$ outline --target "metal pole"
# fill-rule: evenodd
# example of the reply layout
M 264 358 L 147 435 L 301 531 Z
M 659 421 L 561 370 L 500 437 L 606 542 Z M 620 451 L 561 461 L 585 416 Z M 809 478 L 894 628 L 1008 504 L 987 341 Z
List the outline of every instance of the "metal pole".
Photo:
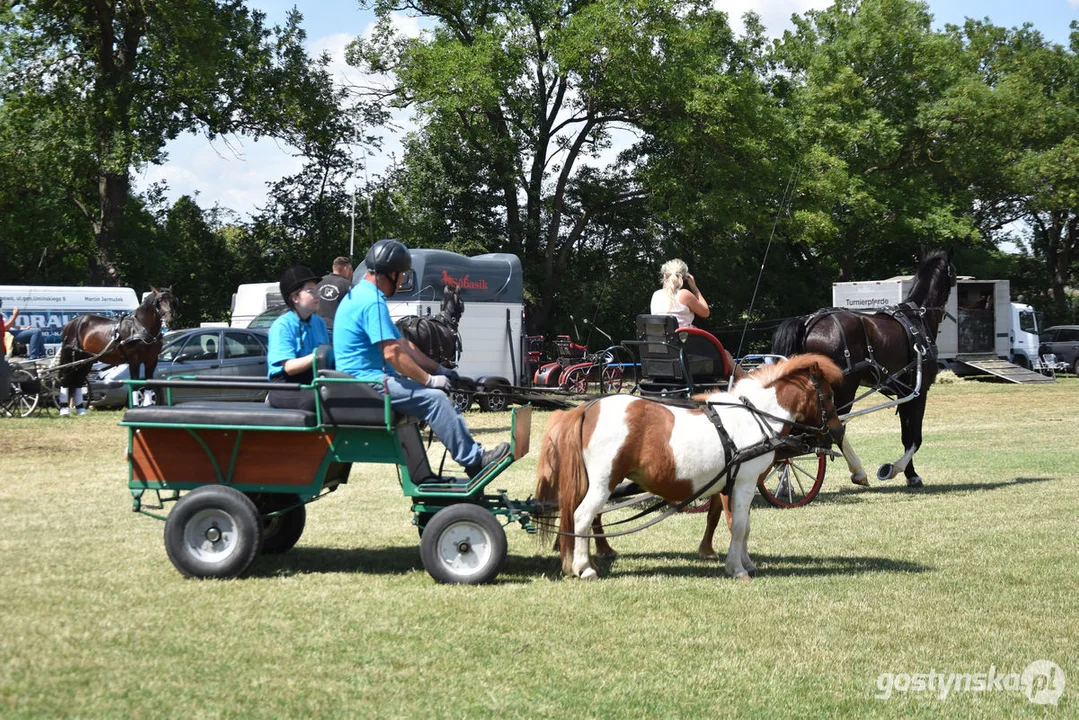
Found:
M 350 242 L 349 255 L 350 261 L 354 256 L 355 221 L 355 210 L 356 192 L 354 187 L 352 196 L 351 219 L 351 225 Z

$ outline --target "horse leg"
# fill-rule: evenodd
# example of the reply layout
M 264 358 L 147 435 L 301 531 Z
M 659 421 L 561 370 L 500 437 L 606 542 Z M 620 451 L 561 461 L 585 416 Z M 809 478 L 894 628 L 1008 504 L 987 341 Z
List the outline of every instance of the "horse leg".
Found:
M 705 532 L 698 550 L 699 557 L 703 560 L 718 560 L 718 555 L 714 549 L 713 544 L 714 533 L 722 515 L 726 512 L 728 530 L 731 530 L 732 522 L 730 510 L 730 499 L 728 495 L 720 493 L 712 496 L 710 505 L 707 515 Z
M 725 565 L 726 573 L 738 580 L 749 580 L 756 572 L 756 566 L 750 561 L 747 548 L 749 533 L 749 509 L 756 486 L 756 478 L 751 477 L 748 481 L 740 478 L 736 480 L 730 498 L 732 519 L 731 528 L 731 540 Z
M 899 413 L 903 445 L 905 451 L 903 456 L 893 464 L 883 464 L 878 470 L 878 479 L 883 480 L 893 479 L 900 472 L 904 472 L 909 487 L 923 487 L 922 479 L 917 475 L 913 465 L 913 457 L 920 447 L 922 440 L 922 423 L 925 409 L 926 395 L 923 393 L 907 403 L 899 406 Z
M 587 534 L 599 512 L 609 499 L 610 491 L 607 486 L 606 473 L 589 473 L 589 487 L 583 499 L 574 512 L 574 531 L 576 535 L 574 544 L 572 574 L 583 579 L 596 579 L 598 574 L 590 556 L 590 539 Z M 592 479 L 598 475 L 603 475 L 603 478 Z
M 602 524 L 602 515 L 597 515 L 592 524 L 592 534 L 596 536 L 596 555 L 600 557 L 611 558 L 616 557 L 617 553 L 610 545 L 605 536 L 601 537 L 604 532 Z

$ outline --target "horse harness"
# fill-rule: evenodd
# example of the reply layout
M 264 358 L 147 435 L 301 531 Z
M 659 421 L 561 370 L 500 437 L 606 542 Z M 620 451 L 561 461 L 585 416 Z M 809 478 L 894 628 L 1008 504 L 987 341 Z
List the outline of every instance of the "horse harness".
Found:
M 811 326 L 824 317 L 831 318 L 841 339 L 844 363 L 843 374 L 847 376 L 868 370 L 872 373 L 874 386 L 887 395 L 896 395 L 911 391 L 913 387 L 912 374 L 919 358 L 936 363 L 938 350 L 934 339 L 930 338 L 924 317 L 928 309 L 911 302 L 904 302 L 897 305 L 882 308 L 872 313 L 849 311 L 858 321 L 866 347 L 866 357 L 856 362 L 852 361 L 849 341 L 842 323 L 837 316 L 842 309 L 832 308 L 821 310 L 808 317 L 804 324 L 807 335 Z M 905 330 L 915 357 L 902 368 L 893 374 L 875 358 L 873 345 L 865 321 L 866 314 L 886 315 L 896 320 Z
M 724 467 L 716 476 L 685 500 L 674 504 L 662 499 L 631 517 L 608 524 L 608 527 L 625 524 L 662 510 L 662 514 L 643 524 L 626 531 L 582 534 L 553 531 L 558 535 L 586 538 L 602 538 L 619 537 L 645 529 L 681 511 L 700 498 L 722 480 L 724 484 L 722 494 L 729 495 L 733 487 L 734 479 L 744 462 L 781 450 L 787 450 L 793 455 L 803 454 L 811 449 L 805 438 L 818 435 L 827 430 L 827 423 L 836 413 L 835 408 L 826 411 L 825 397 L 830 399 L 832 393 L 824 394 L 819 378 L 811 372 L 809 376 L 817 395 L 822 421 L 821 427 L 782 418 L 763 411 L 753 405 L 749 398 L 741 397 L 737 403 L 720 402 L 688 403 L 671 403 L 684 407 L 699 407 L 715 428 L 724 452 Z M 737 448 L 723 424 L 716 410 L 718 406 L 743 407 L 750 412 L 765 436 L 761 441 L 742 449 Z M 794 434 L 780 435 L 767 424 L 766 419 L 775 420 L 801 432 Z M 630 499 L 607 508 L 604 512 L 608 512 L 638 503 L 638 499 Z M 594 404 L 599 400 L 592 400 L 586 403 L 586 408 Z

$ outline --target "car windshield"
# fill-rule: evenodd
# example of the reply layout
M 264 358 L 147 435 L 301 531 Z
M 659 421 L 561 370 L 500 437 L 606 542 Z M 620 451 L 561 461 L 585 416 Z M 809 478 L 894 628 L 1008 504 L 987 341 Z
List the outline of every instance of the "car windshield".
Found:
M 248 326 L 250 328 L 269 328 L 277 318 L 287 311 L 287 306 L 283 305 L 279 305 L 268 309 L 256 316 Z

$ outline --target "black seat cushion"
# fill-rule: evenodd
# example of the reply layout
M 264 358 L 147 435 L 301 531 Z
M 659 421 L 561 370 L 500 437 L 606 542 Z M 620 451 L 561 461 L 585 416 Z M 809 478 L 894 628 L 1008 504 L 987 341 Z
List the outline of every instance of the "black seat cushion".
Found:
M 173 424 L 287 427 L 315 427 L 316 413 L 302 410 L 273 408 L 260 402 L 193 401 L 170 406 L 157 406 L 127 409 L 121 422 L 139 424 Z
M 385 426 L 384 396 L 379 389 L 368 383 L 352 382 L 348 383 L 329 383 L 320 385 L 319 390 L 324 424 L 355 426 Z M 352 379 L 352 376 L 342 372 L 330 370 L 320 370 L 318 374 L 320 378 L 331 378 Z M 393 412 L 391 421 L 394 426 L 404 419 L 403 415 Z

